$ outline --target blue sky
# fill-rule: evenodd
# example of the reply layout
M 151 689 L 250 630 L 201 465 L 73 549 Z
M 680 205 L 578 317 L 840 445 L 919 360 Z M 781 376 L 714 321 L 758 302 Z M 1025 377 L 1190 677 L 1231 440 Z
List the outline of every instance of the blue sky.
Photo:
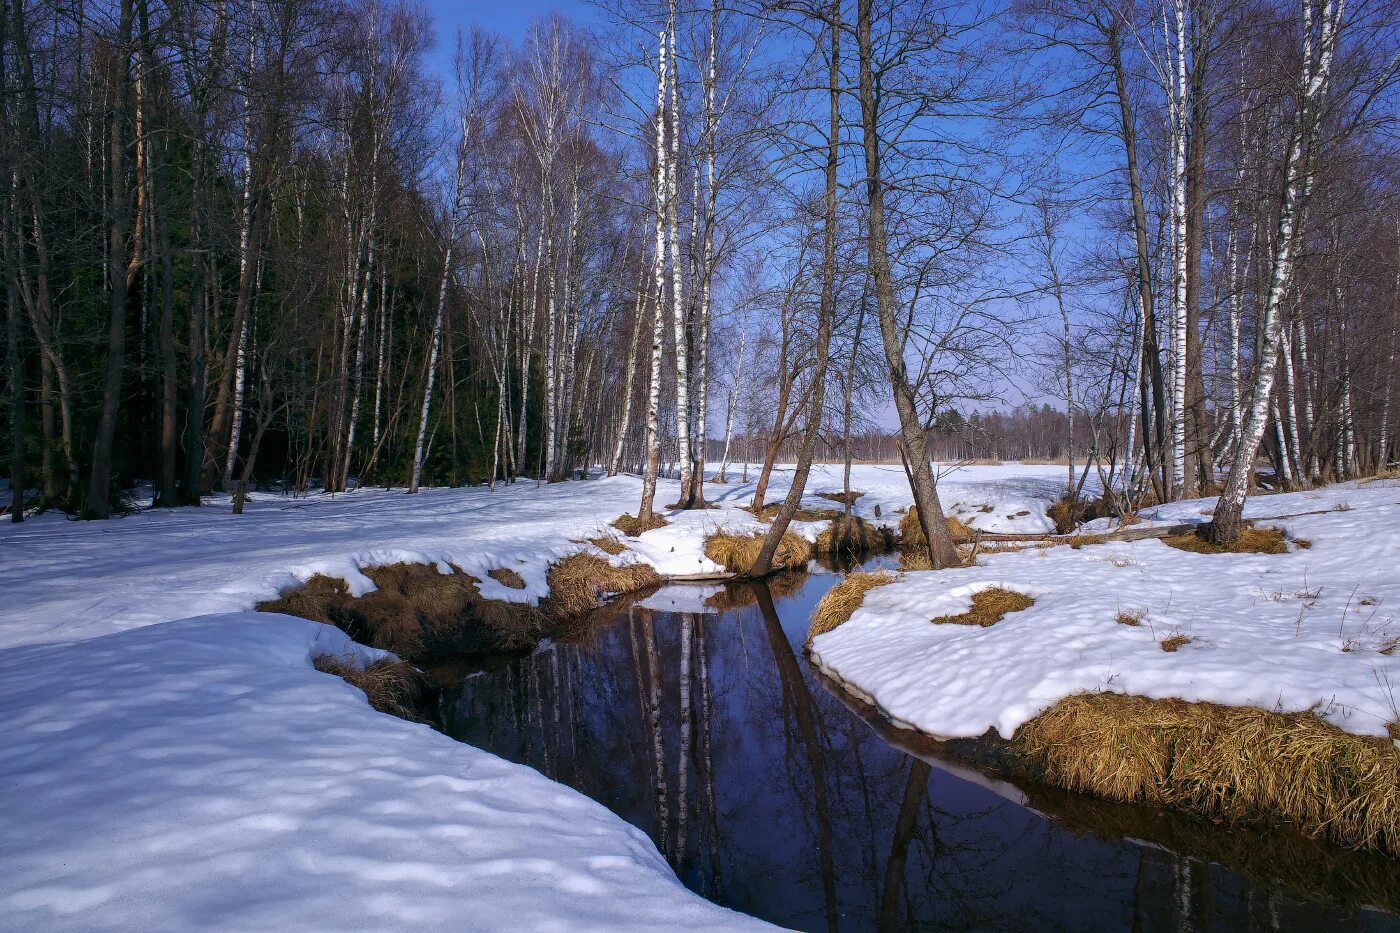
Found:
M 450 65 L 454 36 L 458 28 L 466 29 L 475 24 L 516 44 L 522 38 L 529 23 L 555 9 L 577 23 L 592 24 L 600 22 L 600 10 L 583 0 L 424 0 L 424 5 L 434 20 L 438 44 L 436 62 L 445 74 Z

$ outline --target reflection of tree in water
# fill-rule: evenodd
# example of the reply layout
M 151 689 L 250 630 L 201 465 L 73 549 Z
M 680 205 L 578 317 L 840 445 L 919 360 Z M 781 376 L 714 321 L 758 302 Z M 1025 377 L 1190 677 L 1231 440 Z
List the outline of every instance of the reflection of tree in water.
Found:
M 733 595 L 722 614 L 690 615 L 631 608 L 578 643 L 558 643 L 465 682 L 450 715 L 449 731 L 467 741 L 532 766 L 587 793 L 648 833 L 688 886 L 718 901 L 790 927 L 806 929 L 1275 929 L 1304 921 L 1322 930 L 1348 917 L 1258 888 L 1229 873 L 1146 846 L 1075 832 L 889 744 L 820 683 L 799 652 L 810 604 L 835 578 L 816 575 L 778 599 L 761 583 Z

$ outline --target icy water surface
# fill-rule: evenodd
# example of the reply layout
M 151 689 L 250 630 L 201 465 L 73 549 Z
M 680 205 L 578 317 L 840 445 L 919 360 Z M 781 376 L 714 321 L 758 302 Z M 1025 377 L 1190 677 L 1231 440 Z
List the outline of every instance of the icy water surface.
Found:
M 1250 834 L 1190 818 L 1097 801 L 1024 782 L 1018 786 L 956 764 L 929 742 L 882 727 L 844 700 L 809 667 L 801 650 L 811 610 L 838 575 L 817 573 L 728 588 L 700 612 L 622 607 L 571 643 L 559 643 L 465 680 L 449 696 L 446 727 L 455 737 L 540 771 L 589 795 L 649 834 L 688 887 L 712 900 L 792 929 L 1085 930 L 1400 930 L 1397 915 L 1363 905 L 1400 900 L 1400 862 L 1328 849 L 1289 834 Z M 697 609 L 702 591 L 670 588 L 645 603 Z

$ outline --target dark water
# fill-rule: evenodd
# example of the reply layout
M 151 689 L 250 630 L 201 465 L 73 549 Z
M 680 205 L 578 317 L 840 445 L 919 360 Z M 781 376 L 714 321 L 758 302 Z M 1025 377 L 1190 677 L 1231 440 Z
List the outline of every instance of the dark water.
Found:
M 600 801 L 651 836 L 688 887 L 719 903 L 794 929 L 1101 930 L 1400 930 L 1400 917 L 1365 904 L 1394 905 L 1400 894 L 1398 863 L 1319 846 L 1290 834 L 1248 834 L 1187 817 L 1110 804 L 1033 785 L 1015 786 L 952 764 L 929 743 L 879 727 L 836 694 L 808 665 L 801 650 L 811 609 L 838 576 L 817 574 L 728 589 L 723 612 L 699 614 L 623 607 L 571 643 L 559 643 L 462 682 L 448 713 L 448 731 L 461 740 L 534 767 Z

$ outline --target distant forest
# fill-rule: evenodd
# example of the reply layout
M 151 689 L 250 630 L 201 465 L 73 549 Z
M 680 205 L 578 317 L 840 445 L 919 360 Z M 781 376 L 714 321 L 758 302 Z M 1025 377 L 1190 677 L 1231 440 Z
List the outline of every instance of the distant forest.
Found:
M 929 458 L 1070 458 L 1129 501 L 1224 492 L 1240 504 L 1260 465 L 1290 488 L 1386 470 L 1396 460 L 1396 354 L 1400 315 L 1400 182 L 1395 135 L 1399 16 L 1393 2 L 1320 0 L 1021 0 L 988 6 L 910 0 L 617 2 L 597 31 L 546 16 L 515 45 L 477 30 L 438 38 L 424 9 L 398 0 L 10 0 L 0 23 L 0 268 L 5 329 L 3 469 L 25 506 L 105 518 L 144 480 L 162 507 L 274 481 L 298 490 L 567 479 L 587 466 L 645 475 L 644 513 L 661 470 L 680 474 L 683 506 L 704 504 L 704 474 L 717 460 L 908 459 L 917 502 L 931 505 Z M 432 65 L 437 40 L 453 51 L 448 74 Z

